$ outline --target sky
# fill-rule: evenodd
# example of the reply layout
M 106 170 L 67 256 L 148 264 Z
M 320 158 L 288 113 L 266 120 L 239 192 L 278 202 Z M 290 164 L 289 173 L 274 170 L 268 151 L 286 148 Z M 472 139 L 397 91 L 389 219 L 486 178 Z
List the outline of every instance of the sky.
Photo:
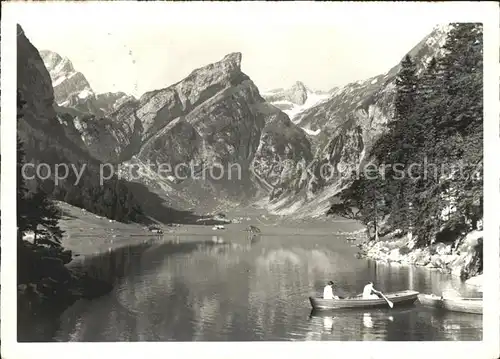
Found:
M 290 12 L 284 7 L 267 7 L 265 12 L 255 10 L 249 5 L 222 11 L 214 11 L 216 7 L 181 8 L 163 7 L 163 15 L 156 7 L 144 8 L 140 11 L 131 9 L 120 13 L 119 8 L 110 6 L 98 8 L 80 3 L 80 7 L 63 6 L 27 6 L 16 15 L 29 40 L 40 50 L 52 50 L 70 59 L 76 70 L 84 74 L 95 92 L 120 91 L 139 96 L 148 91 L 166 87 L 184 78 L 194 69 L 219 60 L 231 52 L 242 52 L 242 71 L 248 74 L 261 91 L 287 87 L 300 80 L 313 89 L 324 90 L 384 73 L 399 62 L 404 55 L 430 32 L 440 19 L 429 15 L 427 20 L 409 10 L 398 13 L 396 8 L 356 19 L 356 11 L 335 11 L 328 8 L 308 13 L 299 10 Z M 352 21 L 344 21 L 347 15 L 352 15 Z M 331 18 L 326 11 L 332 11 Z

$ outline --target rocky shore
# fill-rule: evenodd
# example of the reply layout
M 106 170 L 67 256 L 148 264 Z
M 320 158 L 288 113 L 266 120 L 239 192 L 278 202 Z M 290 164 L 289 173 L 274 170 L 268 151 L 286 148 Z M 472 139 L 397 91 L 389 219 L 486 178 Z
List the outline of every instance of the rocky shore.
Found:
M 388 263 L 394 262 L 402 264 L 420 266 L 449 273 L 455 276 L 459 276 L 469 284 L 482 287 L 482 251 L 483 231 L 472 231 L 462 238 L 458 239 L 451 243 L 435 243 L 427 247 L 421 248 L 415 248 L 415 242 L 407 238 L 395 239 L 397 238 L 389 238 L 376 241 L 367 241 L 357 245 L 360 249 L 359 253 L 359 257 L 368 258 L 378 261 Z M 362 233 L 357 233 L 358 236 Z

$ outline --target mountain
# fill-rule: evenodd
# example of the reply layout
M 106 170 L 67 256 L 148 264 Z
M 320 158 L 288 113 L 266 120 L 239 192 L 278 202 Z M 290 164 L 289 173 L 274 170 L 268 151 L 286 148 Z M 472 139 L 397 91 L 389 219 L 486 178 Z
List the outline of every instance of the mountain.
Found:
M 19 57 L 23 62 L 19 69 L 21 93 L 29 102 L 28 113 L 21 122 L 20 135 L 29 146 L 30 158 L 37 157 L 37 137 L 57 139 L 57 147 L 62 151 L 78 152 L 78 162 L 90 156 L 89 161 L 96 164 L 109 163 L 115 166 L 117 174 L 131 186 L 135 184 L 150 191 L 150 195 L 136 197 L 146 212 L 159 210 L 149 205 L 151 196 L 160 198 L 164 205 L 181 209 L 210 210 L 216 207 L 250 203 L 256 199 L 266 197 L 273 188 L 272 183 L 283 181 L 289 174 L 289 168 L 280 166 L 286 159 L 291 165 L 306 158 L 312 158 L 311 145 L 305 133 L 293 123 L 286 114 L 266 101 L 250 78 L 241 71 L 242 54 L 230 53 L 219 61 L 196 69 L 184 79 L 166 88 L 147 92 L 137 100 L 126 101 L 107 113 L 98 105 L 99 95 L 95 95 L 84 76 L 75 71 L 69 60 L 47 51 L 39 53 L 23 35 L 19 40 Z M 220 179 L 216 173 L 220 167 L 226 171 Z M 37 127 L 36 135 L 30 128 Z M 99 115 L 96 108 L 104 113 Z M 76 98 L 76 106 L 71 102 Z
M 299 216 L 322 215 L 330 203 L 331 198 L 350 182 L 342 175 L 360 167 L 377 138 L 387 130 L 387 122 L 392 117 L 395 83 L 399 63 L 385 74 L 335 88 L 328 92 L 314 92 L 299 81 L 288 89 L 277 89 L 261 94 L 253 82 L 241 69 L 242 57 L 241 53 L 231 53 L 220 60 L 194 70 L 185 78 L 165 88 L 147 92 L 139 98 L 107 107 L 98 104 L 99 95 L 82 96 L 91 90 L 84 76 L 77 75 L 70 62 L 52 54 L 44 53 L 50 71 L 37 62 L 38 74 L 28 76 L 29 88 L 22 90 L 33 104 L 31 109 L 39 124 L 49 120 L 51 133 L 56 131 L 63 147 L 84 153 L 98 163 L 113 163 L 120 177 L 151 192 L 152 198 L 160 198 L 163 204 L 180 209 L 212 210 L 259 202 L 272 212 Z M 437 28 L 409 52 L 421 73 L 433 57 L 443 56 L 443 47 L 448 28 L 443 26 Z M 66 100 L 56 105 L 50 96 L 51 79 L 55 84 L 57 98 Z M 149 195 L 138 197 L 146 211 L 158 211 L 157 207 L 148 208 Z M 121 95 L 108 94 L 103 100 L 112 102 Z M 219 179 L 215 173 L 224 167 L 225 174 Z M 66 99 L 76 97 L 77 106 Z
M 82 73 L 75 70 L 71 61 L 65 57 L 61 57 L 58 53 L 48 50 L 42 50 L 39 53 L 49 73 L 52 83 L 55 101 L 60 107 L 73 109 L 83 113 L 90 113 L 100 117 L 113 111 L 125 102 L 135 100 L 135 98 L 122 92 L 97 94 L 93 90 L 85 77 Z
M 17 78 L 18 110 L 17 133 L 25 153 L 25 162 L 45 168 L 38 177 L 28 171 L 27 175 L 33 178 L 25 180 L 29 191 L 43 190 L 54 198 L 85 209 L 96 214 L 120 221 L 146 221 L 136 197 L 127 183 L 116 176 L 110 176 L 108 181 L 101 183 L 100 169 L 103 164 L 89 154 L 83 141 L 76 141 L 77 127 L 70 114 L 59 114 L 51 78 L 38 51 L 27 38 L 22 28 L 18 24 L 17 29 Z M 61 167 L 67 165 L 68 169 L 65 178 L 56 179 L 55 170 L 59 167 L 61 176 L 66 173 Z M 141 198 L 147 197 L 151 202 L 155 201 L 155 196 L 147 195 L 148 191 L 141 190 Z
M 366 156 L 375 140 L 387 130 L 386 124 L 392 116 L 395 90 L 395 80 L 400 67 L 398 63 L 386 73 L 364 80 L 354 82 L 332 90 L 331 95 L 327 100 L 296 115 L 292 121 L 307 131 L 320 131 L 319 135 L 312 138 L 313 160 L 306 165 L 296 169 L 290 179 L 276 185 L 271 195 L 271 201 L 267 208 L 276 213 L 294 213 L 298 216 L 314 215 L 323 215 L 330 204 L 330 199 L 347 184 L 349 179 L 344 176 L 356 169 L 367 160 Z M 438 26 L 408 53 L 416 63 L 419 75 L 433 57 L 443 57 L 443 47 L 450 26 Z
M 294 123 L 297 115 L 310 108 L 324 101 L 329 98 L 331 94 L 329 92 L 317 91 L 312 90 L 299 81 L 287 89 L 280 88 L 267 91 L 262 94 L 263 98 L 286 113 L 292 120 Z M 304 130 L 310 135 L 317 135 L 320 131 L 311 131 L 306 128 Z
M 223 203 L 241 204 L 267 194 L 273 188 L 269 184 L 277 177 L 286 176 L 286 170 L 279 166 L 281 160 L 286 157 L 295 163 L 305 155 L 310 156 L 310 144 L 303 131 L 296 127 L 282 111 L 266 102 L 251 79 L 241 71 L 242 56 L 239 52 L 226 55 L 222 60 L 194 70 L 191 74 L 181 81 L 166 88 L 146 93 L 141 97 L 136 105 L 124 105 L 109 116 L 115 125 L 117 141 L 113 145 L 117 150 L 116 156 L 106 160 L 117 160 L 125 166 L 134 166 L 143 168 L 147 162 L 157 166 L 168 163 L 171 167 L 193 162 L 193 169 L 186 169 L 181 175 L 189 178 L 181 179 L 172 170 L 159 177 L 155 171 L 147 171 L 152 177 L 142 176 L 141 180 L 161 189 L 159 193 L 182 193 L 182 198 L 189 198 L 194 206 L 212 206 Z M 211 178 L 201 179 L 192 179 L 217 167 L 237 166 L 241 173 L 240 179 L 229 178 L 228 171 L 221 180 Z M 290 131 L 279 131 L 282 126 Z

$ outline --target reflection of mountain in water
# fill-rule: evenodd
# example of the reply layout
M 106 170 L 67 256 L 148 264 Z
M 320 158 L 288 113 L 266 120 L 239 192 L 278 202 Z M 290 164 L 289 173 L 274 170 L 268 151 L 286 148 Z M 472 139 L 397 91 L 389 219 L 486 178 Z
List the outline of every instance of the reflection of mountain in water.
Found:
M 263 237 L 259 242 L 254 243 L 244 238 L 231 238 L 224 233 L 222 242 L 212 241 L 210 235 L 201 241 L 196 237 L 160 241 L 120 250 L 104 256 L 84 260 L 82 265 L 94 268 L 96 274 L 116 283 L 112 294 L 90 302 L 81 301 L 66 311 L 58 321 L 59 329 L 55 339 L 82 341 L 129 341 L 146 340 L 153 341 L 230 340 L 234 341 L 253 340 L 423 340 L 476 338 L 481 325 L 481 317 L 467 322 L 459 316 L 438 317 L 436 313 L 413 307 L 405 309 L 379 309 L 371 311 L 335 311 L 331 313 L 310 313 L 309 295 L 321 291 L 326 280 L 332 278 L 352 292 L 359 291 L 366 280 L 376 278 L 378 284 L 392 290 L 408 285 L 408 276 L 404 268 L 391 270 L 389 266 L 374 266 L 371 262 L 357 261 L 343 252 L 332 250 L 331 240 L 318 238 L 315 243 L 296 238 Z M 417 271 L 413 273 L 415 286 L 419 285 L 421 274 Z M 383 281 L 388 275 L 392 278 L 391 284 Z M 434 279 L 423 276 L 425 281 Z M 423 286 L 433 286 L 426 282 Z

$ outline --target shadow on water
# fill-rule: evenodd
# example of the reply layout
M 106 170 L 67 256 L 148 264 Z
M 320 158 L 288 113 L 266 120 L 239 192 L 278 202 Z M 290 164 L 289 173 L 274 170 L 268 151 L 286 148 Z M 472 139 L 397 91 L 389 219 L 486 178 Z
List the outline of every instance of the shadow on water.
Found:
M 135 245 L 123 247 L 101 254 L 82 258 L 71 264 L 71 268 L 76 271 L 81 271 L 86 273 L 91 277 L 112 284 L 125 276 L 132 274 L 138 268 L 144 268 L 144 264 L 149 264 L 152 268 L 163 260 L 165 256 L 181 253 L 188 253 L 203 246 L 211 246 L 215 244 L 207 241 L 185 242 L 184 243 L 173 241 L 165 240 L 161 239 L 154 239 Z M 148 261 L 145 262 L 142 256 L 148 251 Z M 150 250 L 154 247 L 155 251 Z
M 75 273 L 84 273 L 90 278 L 94 279 L 108 287 L 108 293 L 113 289 L 117 281 L 127 276 L 133 275 L 142 270 L 154 270 L 155 266 L 160 265 L 166 257 L 176 255 L 189 253 L 196 250 L 207 248 L 225 246 L 209 241 L 198 241 L 182 242 L 178 240 L 152 239 L 148 241 L 134 245 L 118 248 L 108 252 L 92 256 L 78 256 L 68 265 Z M 60 326 L 58 317 L 68 308 L 48 305 L 41 311 L 18 313 L 18 342 L 39 342 L 51 341 Z M 147 261 L 143 259 L 147 254 Z

